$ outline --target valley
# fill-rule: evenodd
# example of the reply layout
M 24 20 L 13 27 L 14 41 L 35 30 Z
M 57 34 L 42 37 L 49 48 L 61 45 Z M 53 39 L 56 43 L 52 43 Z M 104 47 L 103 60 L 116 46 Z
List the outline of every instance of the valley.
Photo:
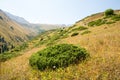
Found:
M 107 16 L 106 17 L 105 12 L 94 14 L 87 17 L 83 19 L 78 21 L 73 25 L 69 27 L 65 27 L 54 29 L 46 30 L 48 31 L 43 32 L 32 39 L 30 41 L 25 35 L 24 37 L 27 38 L 23 40 L 26 40 L 21 42 L 26 42 L 26 44 L 22 45 L 22 47 L 15 48 L 9 51 L 8 50 L 9 54 L 3 55 L 4 54 L 3 52 L 2 57 L 0 54 L 0 80 L 119 80 L 120 78 L 120 61 L 119 63 L 120 57 L 120 30 L 120 10 L 116 10 L 115 9 L 114 14 Z M 59 45 L 60 44 L 71 44 L 81 48 L 81 47 L 86 49 L 90 55 L 90 57 L 83 61 L 79 62 L 76 64 L 71 64 L 66 67 L 61 67 L 55 70 L 54 70 L 47 68 L 43 71 L 40 70 L 35 68 L 35 70 L 30 64 L 29 65 L 31 56 L 37 53 L 42 50 L 55 45 Z M 19 54 L 16 56 L 11 56 L 10 58 L 6 58 L 8 57 L 10 53 L 14 55 Z M 3 43 L 2 44 L 6 43 L 2 37 L 0 39 Z M 11 39 L 7 38 L 5 40 L 9 40 Z M 22 34 L 21 38 L 24 38 Z M 18 35 L 22 33 L 17 33 Z M 63 56 L 61 57 L 65 57 L 67 56 Z M 13 28 L 16 29 L 18 28 Z
M 62 26 L 63 25 L 59 26 L 61 25 L 43 24 L 45 25 L 41 24 L 36 24 L 30 23 L 23 18 L 21 17 L 16 16 L 4 11 L 0 10 L 0 53 L 2 53 L 6 51 L 10 50 L 16 47 L 18 46 L 16 45 L 21 45 L 30 40 L 39 34 L 47 30 L 54 29 L 61 27 L 63 27 L 66 25 Z

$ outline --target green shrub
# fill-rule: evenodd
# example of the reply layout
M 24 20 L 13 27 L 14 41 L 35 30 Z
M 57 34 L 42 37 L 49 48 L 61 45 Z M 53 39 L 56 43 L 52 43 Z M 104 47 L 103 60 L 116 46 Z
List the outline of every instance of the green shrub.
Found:
M 76 63 L 80 61 L 82 61 L 86 59 L 89 55 L 85 49 L 84 48 L 80 48 L 71 44 L 58 44 L 60 45 L 50 46 L 52 47 L 47 47 L 47 48 L 32 55 L 29 61 L 30 65 L 34 68 L 36 68 L 40 70 L 45 70 L 46 68 L 51 69 L 56 69 L 60 67 L 66 67 L 71 64 Z
M 28 47 L 28 44 L 27 43 L 23 43 L 23 44 L 17 47 L 12 50 L 14 52 L 18 52 L 24 50 Z
M 81 26 L 80 25 L 79 30 L 85 30 L 89 28 L 82 26 Z
M 96 22 L 94 21 L 92 21 L 88 23 L 88 26 L 92 26 L 96 25 Z
M 110 18 L 114 21 L 120 21 L 120 15 L 115 15 Z
M 87 31 L 82 32 L 81 35 L 87 34 L 91 32 L 92 31 L 85 30 Z
M 112 24 L 116 22 L 112 21 L 110 22 L 106 22 L 106 24 Z
M 77 36 L 79 33 L 76 32 L 72 34 L 71 37 L 73 36 Z
M 0 55 L 0 62 L 3 62 L 14 57 L 21 55 L 20 52 L 21 51 L 25 50 L 28 46 L 28 45 L 29 44 L 25 43 L 20 46 L 16 47 L 8 52 L 8 51 L 1 54 Z
M 106 20 L 98 19 L 99 20 L 89 22 L 88 25 L 89 26 L 99 26 L 106 23 Z
M 78 31 L 76 30 L 80 31 L 88 29 L 89 28 L 82 26 L 80 26 L 77 28 L 72 29 L 72 31 Z
M 112 9 L 108 9 L 104 12 L 105 16 L 109 16 L 114 15 L 114 10 Z
M 13 58 L 11 57 L 15 57 L 21 54 L 17 53 L 12 53 L 6 52 L 1 54 L 0 55 L 0 62 L 3 62 L 7 60 Z

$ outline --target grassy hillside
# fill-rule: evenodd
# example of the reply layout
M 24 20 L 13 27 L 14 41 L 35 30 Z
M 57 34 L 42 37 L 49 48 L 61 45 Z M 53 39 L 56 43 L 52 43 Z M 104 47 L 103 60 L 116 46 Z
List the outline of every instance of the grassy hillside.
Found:
M 1 62 L 1 71 L 0 75 L 2 80 L 21 80 L 25 79 L 30 80 L 120 80 L 120 54 L 120 33 L 120 11 L 118 10 L 116 10 L 114 15 L 107 17 L 102 13 L 95 14 L 85 18 L 84 19 L 77 22 L 72 26 L 68 28 L 63 28 L 55 30 L 48 31 L 41 34 L 34 39 L 28 43 L 29 46 L 27 51 L 21 52 L 22 55 L 11 59 L 5 62 Z M 57 44 L 71 44 L 75 45 L 79 47 L 83 47 L 89 52 L 90 56 L 90 58 L 84 61 L 77 64 L 72 64 L 67 67 L 63 68 L 64 67 L 54 70 L 47 69 L 43 71 L 42 71 L 35 69 L 32 68 L 29 63 L 29 59 L 32 54 L 36 53 L 42 49 L 47 47 L 50 46 L 56 45 Z

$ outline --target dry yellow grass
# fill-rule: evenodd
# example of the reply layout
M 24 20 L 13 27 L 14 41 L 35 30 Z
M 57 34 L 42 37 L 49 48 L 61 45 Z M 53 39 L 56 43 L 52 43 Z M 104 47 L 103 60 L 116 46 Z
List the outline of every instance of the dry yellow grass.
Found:
M 1 71 L 0 76 L 1 80 L 120 80 L 120 40 L 120 31 L 119 22 L 117 22 L 117 23 L 109 25 L 105 25 L 93 28 L 90 28 L 91 33 L 83 35 L 79 35 L 74 37 L 69 37 L 65 39 L 63 39 L 58 43 L 66 43 L 73 44 L 84 47 L 87 49 L 91 56 L 92 57 L 88 60 L 79 64 L 74 65 L 70 65 L 70 66 L 66 68 L 62 68 L 58 69 L 55 71 L 48 70 L 44 71 L 41 72 L 41 71 L 31 69 L 31 68 L 28 63 L 29 57 L 34 53 L 41 49 L 42 48 L 36 48 L 32 49 L 21 56 L 14 58 L 1 64 Z
M 106 24 L 101 26 L 89 28 L 89 29 L 91 32 L 91 33 L 83 35 L 80 35 L 80 34 L 74 37 L 69 37 L 65 39 L 61 39 L 58 43 L 65 43 L 72 44 L 86 48 L 90 54 L 91 57 L 88 60 L 78 64 L 74 65 L 70 65 L 69 67 L 65 68 L 60 68 L 54 71 L 50 70 L 41 71 L 35 70 L 32 69 L 29 65 L 29 57 L 34 53 L 40 50 L 45 47 L 35 48 L 34 48 L 30 50 L 21 56 L 19 56 L 15 58 L 10 59 L 10 60 L 3 63 L 1 63 L 1 65 L 0 70 L 1 68 L 0 79 L 3 80 L 120 80 L 120 22 L 115 22 L 117 23 L 106 25 Z
M 111 25 L 105 25 L 93 28 L 90 29 L 91 33 L 84 35 L 80 35 L 73 37 L 69 37 L 60 41 L 59 43 L 66 43 L 73 44 L 84 47 L 90 52 L 91 57 L 88 61 L 81 63 L 77 65 L 72 65 L 64 69 L 59 69 L 55 71 L 51 71 L 47 70 L 43 72 L 39 72 L 40 75 L 42 80 L 120 80 L 120 46 L 120 31 L 119 22 L 116 23 Z
M 30 50 L 27 52 L 26 52 L 22 55 L 11 59 L 7 61 L 0 64 L 0 80 L 25 80 L 26 79 L 27 80 L 31 78 L 32 77 L 30 65 L 29 67 L 29 57 L 34 53 L 35 53 L 40 50 L 44 48 L 44 46 L 43 46 L 39 48 L 34 48 Z

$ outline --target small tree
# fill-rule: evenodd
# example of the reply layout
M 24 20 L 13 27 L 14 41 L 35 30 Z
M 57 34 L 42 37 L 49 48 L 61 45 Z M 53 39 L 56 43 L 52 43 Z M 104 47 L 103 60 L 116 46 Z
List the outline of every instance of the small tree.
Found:
M 114 14 L 114 10 L 112 9 L 108 9 L 104 12 L 105 16 L 110 16 Z

